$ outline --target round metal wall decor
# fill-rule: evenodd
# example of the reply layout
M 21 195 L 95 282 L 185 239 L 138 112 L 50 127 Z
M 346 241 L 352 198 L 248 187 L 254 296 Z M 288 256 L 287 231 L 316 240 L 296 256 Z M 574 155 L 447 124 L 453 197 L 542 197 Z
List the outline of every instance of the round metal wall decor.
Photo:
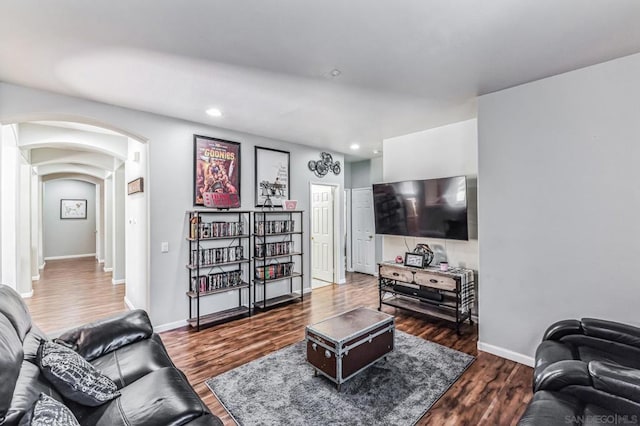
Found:
M 334 162 L 331 154 L 323 151 L 320 155 L 322 160 L 316 161 L 312 160 L 308 162 L 308 166 L 311 171 L 313 171 L 316 176 L 321 178 L 325 176 L 330 171 L 334 173 L 335 175 L 339 175 L 341 171 L 341 166 L 339 161 Z

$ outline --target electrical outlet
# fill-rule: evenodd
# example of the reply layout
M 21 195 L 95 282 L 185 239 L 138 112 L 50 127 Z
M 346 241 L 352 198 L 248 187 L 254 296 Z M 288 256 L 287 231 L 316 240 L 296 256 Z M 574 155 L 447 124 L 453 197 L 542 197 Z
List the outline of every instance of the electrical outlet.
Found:
M 169 251 L 169 243 L 167 242 L 162 242 L 161 245 L 161 252 L 165 253 Z

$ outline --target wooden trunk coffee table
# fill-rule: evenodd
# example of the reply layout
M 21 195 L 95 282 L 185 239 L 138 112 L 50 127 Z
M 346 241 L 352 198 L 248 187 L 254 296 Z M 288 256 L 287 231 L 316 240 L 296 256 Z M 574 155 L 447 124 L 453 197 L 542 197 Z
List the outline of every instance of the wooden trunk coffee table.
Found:
M 314 374 L 320 373 L 335 383 L 339 392 L 341 384 L 394 350 L 394 335 L 395 325 L 393 316 L 367 308 L 360 307 L 329 318 L 306 327 L 307 355 L 307 360 L 314 368 Z

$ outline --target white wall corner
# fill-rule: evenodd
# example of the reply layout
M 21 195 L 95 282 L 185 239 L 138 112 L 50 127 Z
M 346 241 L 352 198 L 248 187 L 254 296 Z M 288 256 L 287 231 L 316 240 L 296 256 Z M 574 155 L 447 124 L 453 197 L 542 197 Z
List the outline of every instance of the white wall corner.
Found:
M 135 307 L 127 297 L 125 295 L 124 300 L 124 302 L 128 309 L 130 310 L 134 310 L 136 309 Z
M 113 270 L 113 268 L 111 267 L 103 267 L 103 271 L 106 272 L 112 272 Z
M 181 321 L 177 321 L 153 327 L 155 333 L 159 333 L 183 327 L 188 325 L 187 321 L 185 320 L 179 320 Z
M 479 341 L 477 344 L 477 349 L 480 351 L 486 352 L 497 356 L 503 358 L 528 366 L 533 367 L 535 363 L 535 359 L 533 357 L 522 354 L 497 346 L 485 343 Z
M 127 279 L 121 279 L 115 280 L 117 279 L 112 279 L 112 284 L 115 285 L 125 284 L 126 280 Z
M 25 293 L 20 293 L 20 296 L 23 298 L 31 298 L 33 295 L 33 290 L 30 291 Z
M 40 279 L 40 274 L 33 276 L 32 277 L 32 281 L 39 281 Z

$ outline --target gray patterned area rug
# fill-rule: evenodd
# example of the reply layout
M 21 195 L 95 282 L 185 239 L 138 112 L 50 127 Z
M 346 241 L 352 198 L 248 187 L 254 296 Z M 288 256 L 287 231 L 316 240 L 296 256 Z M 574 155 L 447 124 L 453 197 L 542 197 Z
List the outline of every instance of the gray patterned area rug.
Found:
M 210 379 L 206 383 L 238 423 L 243 426 L 260 425 L 414 425 L 461 375 L 474 360 L 472 356 L 396 330 L 395 351 L 346 382 L 338 393 L 334 384 L 320 375 L 314 377 L 312 367 L 306 363 L 306 348 L 304 340 Z

